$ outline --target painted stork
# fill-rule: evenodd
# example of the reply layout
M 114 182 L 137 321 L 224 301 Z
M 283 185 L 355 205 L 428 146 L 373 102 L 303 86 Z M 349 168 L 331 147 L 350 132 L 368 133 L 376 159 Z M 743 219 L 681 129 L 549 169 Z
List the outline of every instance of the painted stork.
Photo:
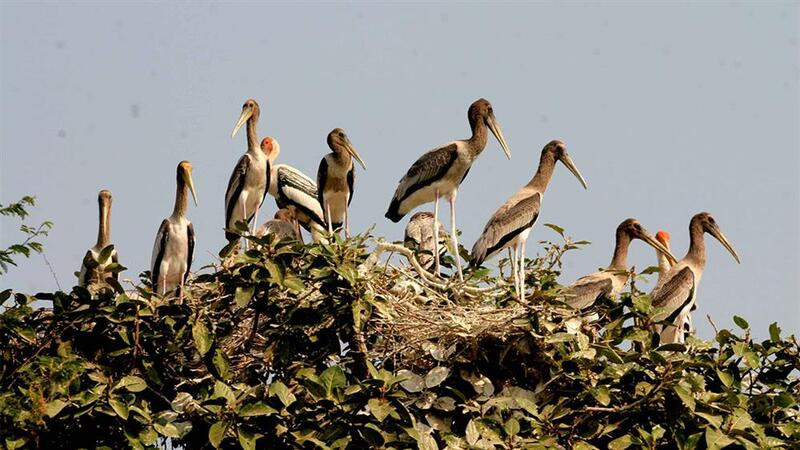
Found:
M 259 209 L 265 198 L 270 180 L 270 173 L 268 160 L 266 156 L 259 148 L 256 126 L 260 115 L 260 109 L 258 103 L 252 99 L 248 99 L 243 105 L 241 113 L 230 136 L 233 138 L 241 127 L 246 123 L 247 145 L 247 151 L 242 155 L 230 176 L 225 196 L 225 208 L 226 240 L 233 241 L 237 239 L 238 234 L 226 230 L 236 230 L 236 222 L 243 221 L 251 225 L 251 232 L 257 222 Z
M 327 223 L 329 234 L 333 234 L 334 229 L 338 229 L 344 224 L 346 238 L 350 238 L 348 210 L 353 195 L 355 176 L 353 158 L 366 170 L 366 166 L 342 128 L 335 128 L 327 135 L 327 143 L 332 152 L 325 155 L 320 162 L 317 174 L 318 200 L 323 209 L 325 222 Z
M 736 261 L 740 263 L 739 257 L 723 233 L 714 219 L 709 213 L 701 212 L 692 218 L 689 225 L 690 237 L 690 245 L 686 256 L 671 267 L 660 279 L 651 293 L 652 305 L 657 308 L 663 308 L 662 312 L 654 316 L 653 320 L 657 322 L 667 321 L 667 326 L 655 327 L 662 335 L 672 337 L 672 342 L 682 338 L 683 323 L 678 321 L 680 317 L 688 315 L 695 306 L 697 289 L 704 270 L 706 260 L 704 234 L 709 233 L 714 237 L 726 248 Z M 670 328 L 679 328 L 671 331 Z
M 592 305 L 597 300 L 604 296 L 615 297 L 621 292 L 629 277 L 627 262 L 628 247 L 633 239 L 640 239 L 654 248 L 664 256 L 665 261 L 676 262 L 675 258 L 663 244 L 650 235 L 644 227 L 635 219 L 629 218 L 621 223 L 616 230 L 616 242 L 612 259 L 607 269 L 598 271 L 580 278 L 567 288 L 568 295 L 565 303 L 577 309 L 583 309 Z
M 179 293 L 182 298 L 184 284 L 191 268 L 195 243 L 195 233 L 193 225 L 186 216 L 187 204 L 187 190 L 191 192 L 195 205 L 197 205 L 197 199 L 192 176 L 192 164 L 188 161 L 181 161 L 177 167 L 177 189 L 173 213 L 162 222 L 157 233 L 152 253 L 151 272 L 153 291 L 162 296 L 172 292 L 176 287 L 180 288 Z
M 423 268 L 430 270 L 434 263 L 434 259 L 433 254 L 437 247 L 434 243 L 434 226 L 437 228 L 440 247 L 444 245 L 447 238 L 447 234 L 442 224 L 438 221 L 434 222 L 434 215 L 430 212 L 418 212 L 412 216 L 405 229 L 404 243 L 406 247 L 416 251 L 418 261 Z
M 323 211 L 318 199 L 317 186 L 313 180 L 294 167 L 283 164 L 273 164 L 280 152 L 280 146 L 277 140 L 266 136 L 261 143 L 261 148 L 268 158 L 271 172 L 268 193 L 275 198 L 278 208 L 286 208 L 292 210 L 296 219 L 305 229 L 311 233 L 314 243 L 323 240 L 326 227 Z
M 450 205 L 451 236 L 455 253 L 459 250 L 456 226 L 456 212 L 455 207 L 458 188 L 468 174 L 472 164 L 485 148 L 488 140 L 487 129 L 491 131 L 500 144 L 507 157 L 511 160 L 511 154 L 493 112 L 492 105 L 486 100 L 481 98 L 472 103 L 468 110 L 468 119 L 473 135 L 468 139 L 454 141 L 431 150 L 420 157 L 410 168 L 400 181 L 386 213 L 385 217 L 394 222 L 398 222 L 410 211 L 423 204 L 434 202 L 434 224 L 438 219 L 438 198 L 443 197 L 447 198 Z M 438 275 L 440 269 L 438 243 L 438 227 L 433 227 L 435 251 L 434 252 L 435 270 Z M 463 276 L 460 257 L 455 254 L 459 278 L 463 282 Z
M 96 244 L 87 250 L 80 269 L 78 285 L 89 289 L 106 285 L 105 280 L 108 276 L 118 280 L 118 272 L 116 272 L 106 275 L 105 268 L 111 262 L 118 263 L 118 253 L 110 241 L 110 236 L 111 230 L 110 219 L 112 200 L 112 195 L 110 191 L 106 190 L 101 190 L 98 195 L 99 217 L 98 231 Z M 100 261 L 100 255 L 107 246 L 111 246 L 110 253 L 105 261 Z
M 685 337 L 693 331 L 692 317 L 690 312 L 680 315 L 676 320 L 677 327 L 667 327 L 660 336 L 660 342 L 676 342 L 681 343 L 685 342 Z M 659 270 L 658 281 L 661 281 L 674 263 L 665 257 L 663 252 L 656 250 Z M 656 234 L 656 239 L 669 250 L 670 248 L 669 242 L 671 237 L 667 231 L 659 230 Z
M 256 230 L 255 235 L 259 237 L 270 235 L 274 235 L 276 240 L 293 239 L 303 244 L 302 236 L 300 232 L 299 225 L 292 210 L 288 209 L 279 209 L 275 214 L 273 219 L 266 222 Z
M 537 172 L 529 182 L 513 195 L 492 215 L 479 238 L 475 243 L 472 250 L 473 264 L 477 266 L 508 247 L 515 281 L 515 289 L 519 299 L 524 302 L 524 288 L 525 278 L 524 274 L 525 248 L 527 237 L 539 216 L 541 201 L 553 173 L 556 162 L 560 161 L 567 167 L 586 189 L 586 182 L 569 155 L 563 142 L 554 139 L 543 148 Z

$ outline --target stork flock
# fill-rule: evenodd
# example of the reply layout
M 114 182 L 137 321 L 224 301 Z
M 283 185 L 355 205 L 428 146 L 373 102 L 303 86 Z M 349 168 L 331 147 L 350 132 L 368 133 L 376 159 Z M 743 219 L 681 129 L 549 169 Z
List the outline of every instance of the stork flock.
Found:
M 232 138 L 246 125 L 247 149 L 235 165 L 225 192 L 225 238 L 232 244 L 246 246 L 248 241 L 238 242 L 243 234 L 302 241 L 301 227 L 309 232 L 313 242 L 326 241 L 343 230 L 346 239 L 350 237 L 349 208 L 354 192 L 355 173 L 354 160 L 366 171 L 366 165 L 343 129 L 335 127 L 326 138 L 331 151 L 321 159 L 315 181 L 292 166 L 274 163 L 281 152 L 276 138 L 266 137 L 259 141 L 256 127 L 260 116 L 260 107 L 254 99 L 247 99 L 231 133 Z M 399 182 L 384 217 L 398 223 L 411 211 L 422 205 L 433 203 L 433 212 L 423 211 L 415 214 L 406 226 L 405 244 L 415 250 L 421 265 L 441 277 L 441 256 L 446 250 L 446 240 L 451 240 L 459 282 L 464 280 L 456 222 L 456 201 L 458 189 L 467 176 L 473 163 L 487 146 L 489 132 L 494 136 L 509 160 L 511 153 L 489 101 L 481 98 L 471 104 L 467 113 L 471 136 L 467 139 L 453 141 L 426 152 L 414 162 Z M 691 311 L 695 309 L 697 290 L 705 265 L 704 233 L 712 234 L 739 262 L 739 257 L 710 214 L 703 212 L 692 217 L 690 224 L 690 246 L 685 257 L 678 261 L 669 250 L 669 233 L 660 230 L 654 237 L 635 219 L 626 219 L 616 229 L 616 243 L 611 261 L 605 269 L 584 276 L 565 288 L 563 301 L 576 310 L 586 310 L 602 297 L 619 295 L 629 279 L 627 255 L 631 240 L 640 239 L 655 249 L 659 268 L 659 280 L 650 295 L 657 313 L 655 318 L 662 342 L 682 342 L 692 330 Z M 588 189 L 587 183 L 561 141 L 553 140 L 544 146 L 537 169 L 532 179 L 515 193 L 492 214 L 472 248 L 470 265 L 476 267 L 504 250 L 508 250 L 516 299 L 525 303 L 527 275 L 525 261 L 526 241 L 539 216 L 543 197 L 559 161 Z M 172 214 L 163 220 L 157 232 L 151 259 L 151 280 L 153 293 L 181 298 L 191 269 L 195 245 L 194 226 L 186 216 L 189 192 L 197 206 L 191 162 L 181 160 L 176 170 L 176 195 Z M 110 240 L 111 191 L 101 190 L 98 196 L 100 217 L 96 244 L 86 252 L 79 275 L 79 285 L 91 290 L 105 285 L 107 266 L 118 262 L 118 256 Z M 278 209 L 273 218 L 258 227 L 258 216 L 267 194 L 274 198 Z M 439 198 L 448 199 L 450 213 L 450 238 L 439 220 Z

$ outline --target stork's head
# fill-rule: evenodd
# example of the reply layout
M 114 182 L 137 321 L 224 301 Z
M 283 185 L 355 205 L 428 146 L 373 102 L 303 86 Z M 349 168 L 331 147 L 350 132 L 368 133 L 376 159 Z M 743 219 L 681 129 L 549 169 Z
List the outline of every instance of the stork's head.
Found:
M 242 107 L 242 111 L 239 117 L 231 134 L 232 139 L 244 123 L 245 123 L 250 119 L 258 120 L 260 113 L 260 108 L 257 102 L 253 99 L 249 99 L 245 101 Z
M 490 102 L 484 98 L 480 98 L 471 104 L 468 111 L 468 118 L 470 125 L 473 129 L 480 123 L 484 123 L 491 131 L 500 144 L 507 158 L 511 160 L 511 153 L 507 145 L 498 123 L 494 115 L 492 106 Z
M 638 220 L 631 218 L 624 220 L 618 227 L 617 230 L 618 235 L 621 233 L 627 234 L 630 239 L 639 239 L 643 241 L 666 256 L 673 265 L 677 262 L 676 258 L 672 255 L 668 247 L 654 237 L 642 226 Z
M 669 249 L 670 238 L 670 234 L 667 232 L 663 230 L 659 230 L 656 234 L 655 236 L 658 241 L 667 248 Z
M 274 216 L 274 219 L 279 220 L 285 221 L 291 223 L 293 223 L 295 219 L 295 213 L 290 209 L 282 208 L 277 210 Z
M 708 212 L 702 212 L 694 215 L 690 223 L 690 230 L 695 227 L 702 227 L 703 231 L 708 233 L 715 237 L 729 252 L 738 263 L 740 263 L 740 259 L 738 255 L 723 233 L 713 217 Z
M 335 128 L 328 134 L 327 139 L 328 146 L 330 147 L 333 152 L 340 155 L 345 153 L 353 157 L 366 171 L 366 166 L 349 139 L 343 129 L 339 128 Z
M 269 137 L 265 137 L 262 141 L 260 145 L 261 149 L 265 154 L 270 162 L 271 163 L 277 158 L 280 152 L 280 146 L 277 140 L 273 138 Z
M 188 161 L 185 160 L 180 162 L 177 168 L 177 174 L 178 182 L 183 183 L 186 188 L 188 188 L 193 198 L 195 204 L 197 207 L 197 198 L 194 186 L 192 175 L 192 164 Z
M 550 154 L 556 161 L 561 161 L 579 181 L 585 189 L 588 189 L 587 184 L 571 157 L 567 151 L 566 146 L 561 140 L 551 140 L 544 148 L 542 152 L 543 156 Z
M 98 194 L 98 203 L 101 205 L 110 205 L 112 201 L 112 193 L 108 190 L 101 190 Z

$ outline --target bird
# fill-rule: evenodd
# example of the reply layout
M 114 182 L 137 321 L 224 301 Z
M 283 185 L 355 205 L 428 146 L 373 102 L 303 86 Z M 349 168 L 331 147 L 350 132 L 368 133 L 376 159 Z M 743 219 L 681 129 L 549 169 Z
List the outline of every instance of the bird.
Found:
M 348 209 L 353 195 L 355 176 L 353 158 L 366 170 L 366 166 L 354 147 L 349 138 L 341 128 L 335 128 L 327 135 L 327 143 L 332 152 L 327 154 L 321 159 L 317 174 L 318 200 L 322 207 L 329 234 L 333 234 L 334 229 L 339 229 L 344 223 L 345 237 L 350 238 Z
M 257 222 L 259 210 L 265 198 L 270 180 L 270 174 L 268 158 L 260 149 L 256 129 L 256 125 L 260 115 L 260 109 L 258 103 L 252 99 L 248 99 L 243 105 L 241 114 L 236 123 L 231 134 L 231 138 L 235 137 L 239 129 L 246 123 L 247 145 L 247 150 L 238 161 L 230 176 L 225 195 L 225 215 L 226 237 L 227 241 L 234 241 L 238 238 L 238 234 L 228 230 L 236 230 L 236 222 L 243 221 L 253 228 Z
M 673 342 L 684 343 L 687 335 L 693 331 L 692 317 L 690 312 L 684 312 L 676 320 L 677 327 L 667 327 L 660 337 L 660 342 Z M 662 252 L 656 249 L 657 258 L 659 271 L 658 282 L 663 278 L 672 266 L 673 262 L 667 259 Z M 670 248 L 669 242 L 671 237 L 668 232 L 660 230 L 656 233 L 656 238 L 668 251 Z
M 191 268 L 195 243 L 195 233 L 193 225 L 186 216 L 187 204 L 187 190 L 190 192 L 197 207 L 197 198 L 192 177 L 192 166 L 190 162 L 184 160 L 177 165 L 177 189 L 173 213 L 163 220 L 158 230 L 153 248 L 151 263 L 151 279 L 153 292 L 163 296 L 179 287 L 179 296 L 183 297 L 183 287 Z
M 275 200 L 278 208 L 286 208 L 292 210 L 296 219 L 305 229 L 311 233 L 313 242 L 322 242 L 326 226 L 322 209 L 318 199 L 318 193 L 317 186 L 313 180 L 294 167 L 287 165 L 274 163 L 280 152 L 280 146 L 277 140 L 271 137 L 265 137 L 261 143 L 261 149 L 266 154 L 269 161 L 271 174 L 268 192 Z
M 568 153 L 565 144 L 559 140 L 551 140 L 542 150 L 538 168 L 533 178 L 524 186 L 514 194 L 492 215 L 472 249 L 472 264 L 478 266 L 505 248 L 509 248 L 509 252 L 515 284 L 515 290 L 519 299 L 524 302 L 524 278 L 525 245 L 527 238 L 539 215 L 541 201 L 552 175 L 556 162 L 560 161 L 567 167 L 587 190 L 587 184 Z
M 507 158 L 511 160 L 511 154 L 494 114 L 492 106 L 488 100 L 481 98 L 471 104 L 467 114 L 472 136 L 468 139 L 452 141 L 429 151 L 416 160 L 401 179 L 392 198 L 385 217 L 397 224 L 408 212 L 421 205 L 434 202 L 434 224 L 438 219 L 438 199 L 442 197 L 447 198 L 450 206 L 451 235 L 454 251 L 458 252 L 458 239 L 456 229 L 456 212 L 455 207 L 458 188 L 467 176 L 472 164 L 485 148 L 488 140 L 487 129 L 491 131 L 499 143 Z M 438 228 L 433 227 L 435 251 L 434 251 L 435 273 L 440 273 L 438 242 Z M 459 279 L 463 281 L 463 273 L 459 256 L 455 255 Z
M 607 269 L 595 272 L 580 278 L 567 288 L 566 303 L 577 309 L 583 309 L 592 305 L 597 300 L 604 296 L 613 297 L 617 296 L 625 285 L 629 277 L 627 262 L 628 247 L 633 239 L 640 239 L 657 250 L 668 263 L 677 261 L 664 245 L 649 234 L 637 219 L 629 218 L 620 223 L 616 230 L 616 243 L 611 261 Z
M 429 271 L 434 264 L 433 252 L 438 248 L 434 244 L 434 215 L 430 212 L 425 211 L 415 213 L 411 218 L 408 223 L 405 230 L 404 243 L 407 248 L 417 251 L 417 258 L 421 266 Z M 440 222 L 436 221 L 435 225 L 438 230 L 439 243 L 442 249 L 447 238 L 447 234 L 443 226 Z
M 689 224 L 690 238 L 690 244 L 686 256 L 671 267 L 659 280 L 650 295 L 653 307 L 662 309 L 651 318 L 655 322 L 666 322 L 666 325 L 656 325 L 655 330 L 663 336 L 672 336 L 671 342 L 676 342 L 682 334 L 682 323 L 677 322 L 681 316 L 686 315 L 695 307 L 698 286 L 704 270 L 706 259 L 704 234 L 708 233 L 718 240 L 739 264 L 740 258 L 729 242 L 712 216 L 706 212 L 701 212 L 693 216 Z M 670 328 L 679 328 L 679 330 L 670 330 Z M 661 341 L 662 344 L 670 342 Z
M 101 190 L 98 195 L 99 217 L 98 231 L 96 244 L 87 250 L 80 269 L 78 285 L 91 290 L 97 288 L 105 286 L 106 273 L 105 268 L 111 263 L 118 263 L 118 253 L 110 241 L 111 226 L 110 223 L 110 217 L 112 201 L 112 193 L 107 190 Z M 110 253 L 105 254 L 102 262 L 101 255 L 104 249 L 110 246 Z M 114 272 L 109 275 L 112 279 L 118 280 L 118 272 Z
M 278 209 L 275 214 L 273 219 L 268 221 L 263 224 L 256 230 L 255 235 L 259 237 L 270 235 L 274 236 L 276 242 L 282 240 L 296 240 L 301 243 L 303 242 L 298 223 L 292 210 L 288 209 Z

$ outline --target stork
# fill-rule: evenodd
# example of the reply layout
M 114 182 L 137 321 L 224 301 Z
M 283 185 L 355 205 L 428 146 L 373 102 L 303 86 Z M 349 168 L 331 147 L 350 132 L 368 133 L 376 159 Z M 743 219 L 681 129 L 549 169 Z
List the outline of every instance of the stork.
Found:
M 628 247 L 633 239 L 640 239 L 657 250 L 662 255 L 667 263 L 677 261 L 664 245 L 649 234 L 645 228 L 636 219 L 630 218 L 622 222 L 616 229 L 616 242 L 612 259 L 607 269 L 595 272 L 580 278 L 567 288 L 568 296 L 565 302 L 576 309 L 583 309 L 592 305 L 597 300 L 604 296 L 615 297 L 621 292 L 629 277 L 627 262 Z
M 303 244 L 302 236 L 300 232 L 299 225 L 292 210 L 288 209 L 279 209 L 275 214 L 273 219 L 266 222 L 256 230 L 255 235 L 259 237 L 270 235 L 274 236 L 276 241 L 287 239 L 296 240 Z
M 87 250 L 80 269 L 78 285 L 91 290 L 91 289 L 105 285 L 106 274 L 105 269 L 111 262 L 118 263 L 118 253 L 110 241 L 110 234 L 111 230 L 110 219 L 112 196 L 111 192 L 107 190 L 101 190 L 98 195 L 99 217 L 98 231 L 96 244 Z M 100 261 L 101 252 L 111 245 L 110 253 L 107 259 Z M 118 281 L 118 272 L 114 272 L 108 275 Z
M 468 110 L 468 119 L 473 135 L 468 139 L 454 141 L 431 150 L 420 157 L 410 168 L 400 181 L 386 213 L 385 217 L 394 222 L 399 222 L 408 212 L 423 204 L 434 202 L 434 223 L 438 222 L 438 198 L 443 197 L 448 199 L 450 207 L 451 235 L 459 277 L 463 282 L 461 262 L 458 252 L 459 247 L 456 226 L 456 212 L 455 207 L 458 188 L 468 174 L 472 164 L 485 148 L 488 140 L 487 128 L 491 131 L 500 144 L 507 157 L 511 160 L 511 154 L 493 112 L 492 104 L 482 98 L 472 103 Z M 439 274 L 440 268 L 438 245 L 438 227 L 433 227 L 435 272 Z
M 277 140 L 267 136 L 261 143 L 261 148 L 267 157 L 269 162 L 271 174 L 268 193 L 275 198 L 278 208 L 286 208 L 292 211 L 300 225 L 311 233 L 313 242 L 318 242 L 322 240 L 326 226 L 322 209 L 318 199 L 318 193 L 317 186 L 313 180 L 294 167 L 287 165 L 274 163 L 280 152 L 280 146 Z
M 677 327 L 669 327 L 664 331 L 660 337 L 660 342 L 677 342 L 682 343 L 685 341 L 685 337 L 693 331 L 692 317 L 690 313 L 683 313 L 676 320 Z M 674 263 L 667 259 L 662 251 L 656 250 L 659 270 L 658 281 L 662 280 Z M 669 242 L 671 237 L 668 232 L 660 230 L 656 233 L 656 238 L 668 251 L 670 248 Z
M 405 246 L 418 252 L 417 257 L 421 266 L 426 269 L 430 270 L 433 266 L 434 260 L 433 254 L 438 248 L 434 243 L 434 235 L 433 231 L 435 226 L 438 232 L 439 244 L 443 245 L 447 238 L 447 235 L 442 224 L 438 221 L 434 222 L 434 215 L 429 212 L 418 212 L 412 216 L 407 225 L 405 231 L 404 242 Z
M 181 161 L 177 167 L 177 189 L 173 213 L 162 221 L 157 233 L 153 249 L 151 263 L 151 279 L 154 292 L 162 296 L 173 291 L 178 286 L 181 299 L 183 295 L 183 288 L 191 268 L 195 243 L 195 233 L 193 225 L 186 216 L 187 204 L 187 190 L 191 192 L 195 205 L 197 205 L 197 199 L 192 176 L 192 164 L 188 161 Z
M 507 200 L 492 216 L 487 223 L 481 235 L 472 248 L 473 265 L 478 266 L 505 248 L 509 248 L 509 252 L 515 284 L 515 290 L 519 299 L 524 302 L 524 275 L 525 245 L 527 238 L 539 215 L 541 201 L 552 175 L 556 162 L 560 161 L 567 167 L 586 189 L 586 182 L 569 155 L 563 142 L 554 139 L 542 149 L 539 165 L 535 175 L 529 182 Z
M 708 233 L 715 237 L 739 264 L 739 257 L 712 216 L 706 212 L 701 212 L 692 217 L 689 227 L 690 235 L 690 244 L 686 256 L 671 267 L 660 279 L 651 293 L 652 306 L 662 310 L 652 318 L 654 322 L 667 322 L 664 326 L 656 326 L 656 330 L 663 336 L 670 338 L 671 343 L 682 339 L 682 331 L 683 323 L 678 321 L 682 317 L 688 315 L 695 306 L 697 289 L 704 270 L 706 260 L 704 234 Z
M 348 209 L 353 195 L 355 176 L 353 158 L 366 170 L 366 166 L 342 128 L 335 128 L 327 135 L 327 142 L 332 152 L 325 155 L 320 162 L 317 174 L 318 200 L 323 209 L 325 222 L 327 223 L 329 234 L 333 234 L 334 229 L 338 229 L 344 224 L 346 238 L 350 238 Z
M 248 99 L 244 104 L 240 115 L 231 134 L 232 139 L 246 122 L 247 150 L 240 158 L 229 179 L 225 197 L 225 208 L 226 240 L 233 241 L 237 239 L 238 235 L 228 230 L 235 230 L 237 222 L 244 221 L 251 227 L 251 232 L 257 222 L 259 209 L 265 199 L 270 180 L 270 173 L 268 159 L 260 149 L 256 131 L 256 127 L 260 114 L 259 104 L 253 99 Z

